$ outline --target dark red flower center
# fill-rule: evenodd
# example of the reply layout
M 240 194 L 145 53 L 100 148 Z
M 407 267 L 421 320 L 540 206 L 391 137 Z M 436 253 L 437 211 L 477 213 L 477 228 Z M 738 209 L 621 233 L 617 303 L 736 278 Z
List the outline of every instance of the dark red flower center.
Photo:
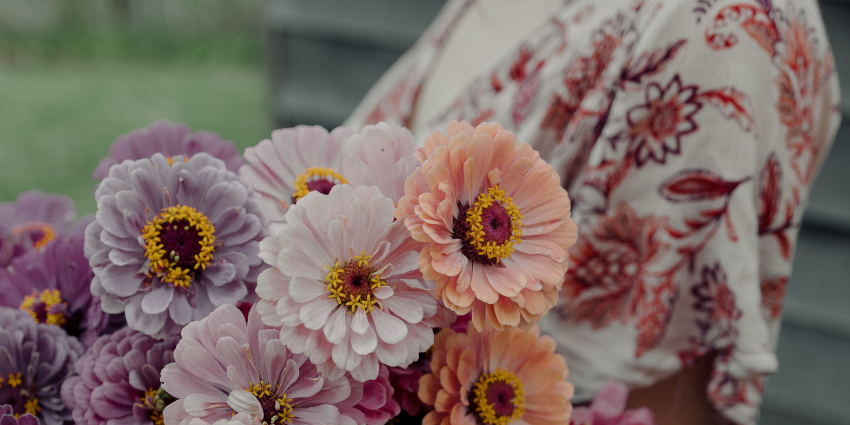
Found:
M 512 235 L 511 218 L 505 208 L 501 205 L 495 203 L 483 209 L 481 215 L 481 222 L 483 233 L 482 239 L 485 243 L 490 242 L 501 245 L 508 241 Z M 466 220 L 471 206 L 458 203 L 459 213 L 454 220 L 454 238 L 462 240 L 462 253 L 470 260 L 487 265 L 493 265 L 499 262 L 499 258 L 491 258 L 481 253 L 474 243 L 474 239 L 470 233 L 471 226 Z
M 525 392 L 521 380 L 512 372 L 500 368 L 492 373 L 482 374 L 474 385 L 469 396 L 471 409 L 477 418 L 479 423 L 487 425 L 506 425 L 519 419 L 525 415 Z
M 26 386 L 22 378 L 22 373 L 11 374 L 11 373 L 6 376 L 0 376 L 0 405 L 10 405 L 12 409 L 12 413 L 17 417 L 21 415 L 29 413 L 38 416 L 41 409 L 37 395 L 33 389 Z
M 174 265 L 184 268 L 194 268 L 195 262 L 195 256 L 201 253 L 203 238 L 198 234 L 198 230 L 193 226 L 191 226 L 188 220 L 179 220 L 172 223 L 162 223 L 162 229 L 159 234 L 163 248 L 173 259 L 172 261 Z
M 510 416 L 513 414 L 515 407 L 513 403 L 515 392 L 513 386 L 504 382 L 497 381 L 490 384 L 485 391 L 486 399 L 493 407 L 497 415 L 502 416 Z
M 368 267 L 360 266 L 357 262 L 352 261 L 344 267 L 340 275 L 340 279 L 342 279 L 342 288 L 351 298 L 358 295 L 363 298 L 372 293 L 371 288 L 372 284 L 371 280 L 373 271 Z
M 329 194 L 331 190 L 337 183 L 326 180 L 314 180 L 307 183 L 308 190 L 312 191 L 316 191 L 323 194 Z
M 330 298 L 336 299 L 340 305 L 350 309 L 352 313 L 356 313 L 358 308 L 362 308 L 366 313 L 370 313 L 377 300 L 374 295 L 374 291 L 387 283 L 381 280 L 380 276 L 369 264 L 370 256 L 363 251 L 360 256 L 355 256 L 343 266 L 337 262 L 333 267 L 327 267 L 330 271 L 326 277 Z

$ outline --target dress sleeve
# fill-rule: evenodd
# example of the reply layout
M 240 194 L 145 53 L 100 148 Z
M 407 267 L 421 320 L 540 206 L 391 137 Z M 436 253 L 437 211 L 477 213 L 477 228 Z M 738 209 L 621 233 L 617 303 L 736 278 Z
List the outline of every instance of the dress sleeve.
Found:
M 641 30 L 612 87 L 600 97 L 610 99 L 605 114 L 583 114 L 598 125 L 582 125 L 581 109 L 565 131 L 595 127 L 597 137 L 582 171 L 570 189 L 581 234 L 572 251 L 557 313 L 544 319 L 543 330 L 556 336 L 577 388 L 593 393 L 611 378 L 638 387 L 651 385 L 708 354 L 717 355 L 706 396 L 721 413 L 738 424 L 756 424 L 765 376 L 777 370 L 775 351 L 781 308 L 799 226 L 812 181 L 833 140 L 840 119 L 837 79 L 816 1 L 727 1 L 697 12 L 690 1 L 658 2 L 651 21 Z

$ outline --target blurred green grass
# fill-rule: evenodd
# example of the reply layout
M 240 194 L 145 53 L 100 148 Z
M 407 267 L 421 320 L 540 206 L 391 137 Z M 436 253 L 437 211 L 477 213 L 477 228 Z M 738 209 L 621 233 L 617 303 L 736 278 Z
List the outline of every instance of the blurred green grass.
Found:
M 78 35 L 62 40 L 60 36 L 18 37 L 0 36 L 0 191 L 0 201 L 12 200 L 22 191 L 34 189 L 67 195 L 75 201 L 80 215 L 95 212 L 92 171 L 116 137 L 162 118 L 186 123 L 193 128 L 214 131 L 235 142 L 241 150 L 267 137 L 271 128 L 267 105 L 265 79 L 259 58 L 259 41 L 202 39 L 186 40 L 120 35 Z

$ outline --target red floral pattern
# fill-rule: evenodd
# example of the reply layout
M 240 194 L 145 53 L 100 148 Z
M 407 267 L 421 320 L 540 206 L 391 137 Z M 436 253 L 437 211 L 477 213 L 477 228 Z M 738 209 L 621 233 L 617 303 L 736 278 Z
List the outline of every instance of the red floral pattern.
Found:
M 774 347 L 798 229 L 814 174 L 833 138 L 840 118 L 833 60 L 815 2 L 797 0 L 755 0 L 680 2 L 656 0 L 572 0 L 493 68 L 466 86 L 427 127 L 442 129 L 448 120 L 498 121 L 530 143 L 559 172 L 573 199 L 573 216 L 580 225 L 580 239 L 572 250 L 557 313 L 546 317 L 540 327 L 568 346 L 567 361 L 593 366 L 593 370 L 573 369 L 570 374 L 580 398 L 591 394 L 609 379 L 647 386 L 647 378 L 660 379 L 710 353 L 717 355 L 707 393 L 714 406 L 735 423 L 755 425 L 766 375 L 776 369 Z M 416 94 L 451 28 L 472 0 L 451 0 L 426 37 L 386 75 L 347 123 L 356 126 L 379 119 L 403 124 L 409 121 Z

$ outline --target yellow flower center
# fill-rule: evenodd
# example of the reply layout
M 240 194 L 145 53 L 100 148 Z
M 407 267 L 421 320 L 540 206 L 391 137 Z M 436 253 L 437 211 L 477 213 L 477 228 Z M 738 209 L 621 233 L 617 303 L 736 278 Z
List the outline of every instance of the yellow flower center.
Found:
M 329 298 L 336 299 L 339 305 L 344 305 L 349 308 L 351 313 L 356 313 L 357 307 L 361 308 L 367 313 L 371 313 L 375 304 L 377 303 L 377 299 L 373 298 L 374 291 L 388 284 L 380 278 L 380 271 L 373 270 L 369 265 L 370 256 L 363 251 L 360 256 L 356 256 L 344 266 L 340 266 L 338 260 L 333 267 L 327 266 L 330 271 L 325 279 L 329 293 Z
M 331 168 L 317 167 L 311 167 L 298 176 L 294 184 L 296 190 L 293 196 L 293 204 L 313 190 L 328 194 L 333 186 L 337 184 L 346 184 L 347 180 L 342 175 Z
M 274 396 L 280 386 L 276 385 L 274 390 L 271 389 L 271 385 L 265 383 L 261 380 L 259 384 L 249 383 L 250 388 L 244 390 L 256 396 L 261 405 L 264 415 L 262 423 L 267 425 L 291 423 L 294 416 L 292 404 L 293 399 L 288 398 L 285 393 L 278 397 Z
M 59 312 L 49 313 L 50 309 L 56 305 L 68 306 L 62 299 L 58 289 L 52 290 L 48 289 L 39 293 L 35 291 L 30 295 L 26 296 L 20 306 L 20 309 L 28 312 L 34 319 L 36 323 L 43 323 L 60 326 L 65 324 L 66 318 L 63 312 Z
M 54 230 L 50 225 L 42 223 L 37 223 L 33 222 L 24 224 L 13 229 L 13 234 L 17 236 L 25 233 L 29 235 L 32 239 L 33 246 L 37 249 L 41 249 L 56 237 L 56 234 Z
M 471 250 L 479 256 L 498 262 L 502 258 L 510 257 L 514 250 L 513 246 L 521 243 L 523 221 L 519 209 L 506 194 L 506 193 L 497 186 L 484 193 L 480 194 L 475 203 L 467 209 L 465 224 L 470 227 L 466 232 L 465 239 Z
M 522 418 L 525 413 L 524 389 L 521 380 L 514 374 L 500 368 L 489 374 L 483 374 L 475 384 L 472 391 L 472 403 L 475 413 L 481 422 L 486 425 L 504 425 Z
M 148 275 L 159 277 L 163 282 L 172 283 L 176 287 L 188 288 L 193 281 L 198 270 L 204 270 L 211 263 L 215 249 L 215 229 L 205 215 L 188 206 L 180 205 L 164 209 L 160 214 L 146 224 L 142 233 L 146 246 L 145 257 L 150 260 L 150 271 Z

